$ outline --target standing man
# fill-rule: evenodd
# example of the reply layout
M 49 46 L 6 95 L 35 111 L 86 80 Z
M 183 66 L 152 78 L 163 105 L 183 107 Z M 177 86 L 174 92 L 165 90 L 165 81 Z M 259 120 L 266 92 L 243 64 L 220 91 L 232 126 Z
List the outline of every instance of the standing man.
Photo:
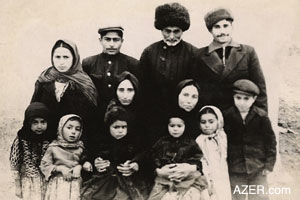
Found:
M 255 104 L 267 112 L 267 100 L 265 80 L 259 61 L 259 60 L 253 47 L 235 42 L 232 38 L 233 24 L 234 18 L 230 10 L 223 8 L 219 8 L 213 10 L 206 14 L 204 18 L 207 28 L 213 37 L 213 40 L 210 45 L 202 48 L 198 50 L 194 67 L 192 73 L 194 78 L 199 84 L 202 91 L 200 98 L 206 104 L 214 105 L 223 110 L 233 105 L 232 92 L 232 86 L 235 81 L 239 79 L 248 79 L 254 82 L 259 88 L 261 92 L 256 101 Z
M 193 56 L 196 50 L 196 47 L 182 40 L 183 32 L 189 29 L 190 25 L 190 17 L 187 9 L 178 3 L 171 3 L 169 4 L 165 4 L 157 7 L 155 13 L 155 20 L 154 24 L 155 28 L 161 31 L 163 37 L 161 41 L 156 42 L 147 47 L 143 52 L 140 59 L 140 64 L 142 73 L 142 77 L 141 81 L 143 89 L 146 121 L 151 124 L 150 135 L 153 143 L 159 136 L 158 132 L 163 122 L 164 116 L 167 112 L 167 108 L 173 100 L 176 86 L 179 82 L 189 77 L 190 69 Z
M 99 102 L 98 104 L 101 120 L 103 120 L 104 113 L 109 102 L 114 96 L 113 91 L 115 91 L 115 85 L 116 79 L 118 75 L 125 71 L 129 71 L 135 75 L 137 74 L 138 61 L 134 58 L 121 53 L 120 51 L 123 41 L 123 33 L 124 29 L 120 26 L 111 26 L 109 27 L 104 27 L 99 29 L 98 32 L 100 35 L 100 43 L 103 49 L 102 53 L 92 56 L 83 59 L 82 64 L 83 70 L 92 78 L 98 91 L 99 97 Z

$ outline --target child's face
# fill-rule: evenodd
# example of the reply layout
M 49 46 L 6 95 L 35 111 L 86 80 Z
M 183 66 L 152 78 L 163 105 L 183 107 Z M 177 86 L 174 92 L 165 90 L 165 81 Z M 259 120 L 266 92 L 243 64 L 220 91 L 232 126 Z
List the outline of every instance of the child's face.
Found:
M 192 85 L 191 85 L 184 87 L 181 91 L 178 97 L 178 103 L 179 107 L 183 109 L 188 112 L 189 112 L 194 109 L 198 101 L 198 97 L 199 95 L 198 91 L 196 87 Z
M 240 112 L 248 112 L 250 108 L 255 101 L 256 100 L 256 96 L 254 96 L 243 94 L 236 93 L 236 95 L 235 93 L 233 97 L 234 99 L 234 103 L 236 107 L 237 107 Z
M 122 121 L 118 120 L 116 121 L 110 125 L 110 134 L 116 139 L 120 139 L 127 135 L 127 123 L 126 121 Z
M 47 121 L 43 118 L 34 118 L 31 123 L 31 130 L 35 133 L 39 135 L 42 134 L 46 131 L 47 127 Z
M 81 123 L 77 120 L 68 120 L 64 126 L 62 132 L 62 136 L 64 139 L 65 140 L 70 143 L 74 143 L 78 141 L 80 136 L 81 136 L 81 131 L 82 131 L 81 127 Z
M 201 114 L 200 121 L 200 127 L 203 133 L 208 135 L 211 134 L 215 133 L 218 127 L 218 123 L 216 115 L 215 115 L 211 113 L 206 113 L 202 115 Z
M 116 92 L 117 94 L 118 99 L 122 105 L 129 105 L 131 104 L 135 94 L 135 91 L 133 86 L 131 82 L 127 79 L 123 81 L 119 84 L 119 85 Z
M 185 128 L 185 124 L 183 120 L 179 118 L 170 118 L 168 126 L 168 130 L 170 135 L 176 138 L 180 137 L 184 132 Z

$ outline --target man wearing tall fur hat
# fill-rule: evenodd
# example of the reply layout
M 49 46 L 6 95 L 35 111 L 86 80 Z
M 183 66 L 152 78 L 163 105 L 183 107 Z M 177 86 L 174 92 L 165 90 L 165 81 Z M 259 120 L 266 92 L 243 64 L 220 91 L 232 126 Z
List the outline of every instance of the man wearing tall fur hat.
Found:
M 154 24 L 155 28 L 161 31 L 163 37 L 161 41 L 156 42 L 147 47 L 143 52 L 140 59 L 140 69 L 142 73 L 141 83 L 144 91 L 145 105 L 147 111 L 148 120 L 150 120 L 151 124 L 158 124 L 161 122 L 160 117 L 162 117 L 165 112 L 165 110 L 170 102 L 170 97 L 172 97 L 177 84 L 181 81 L 189 77 L 190 68 L 194 52 L 196 51 L 196 47 L 182 40 L 182 34 L 190 28 L 190 18 L 188 10 L 183 6 L 178 3 L 168 3 L 157 7 L 155 13 L 155 20 Z M 152 128 L 157 136 L 157 128 Z
M 207 28 L 214 40 L 207 46 L 199 49 L 196 55 L 195 64 L 193 68 L 193 77 L 198 83 L 202 89 L 202 97 L 200 94 L 200 99 L 206 104 L 214 105 L 223 110 L 233 105 L 232 92 L 232 84 L 239 79 L 248 79 L 255 83 L 259 88 L 261 92 L 255 104 L 267 112 L 267 100 L 265 80 L 257 55 L 253 47 L 243 44 L 238 43 L 232 39 L 233 25 L 234 18 L 230 10 L 225 8 L 217 8 L 207 13 L 204 19 Z

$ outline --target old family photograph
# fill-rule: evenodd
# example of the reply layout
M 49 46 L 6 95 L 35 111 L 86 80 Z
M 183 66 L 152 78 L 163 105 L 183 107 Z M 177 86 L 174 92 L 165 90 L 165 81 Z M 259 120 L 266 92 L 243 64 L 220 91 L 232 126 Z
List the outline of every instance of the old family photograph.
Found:
M 48 200 L 120 200 L 259 200 L 296 200 L 299 194 L 300 144 L 300 82 L 300 29 L 298 25 L 300 5 L 299 0 L 281 1 L 259 0 L 239 2 L 235 0 L 202 1 L 190 0 L 171 1 L 161 0 L 154 1 L 96 0 L 85 2 L 77 1 L 34 1 L 3 1 L 0 10 L 0 18 L 2 22 L 0 46 L 2 61 L 0 77 L 0 143 L 1 199 Z

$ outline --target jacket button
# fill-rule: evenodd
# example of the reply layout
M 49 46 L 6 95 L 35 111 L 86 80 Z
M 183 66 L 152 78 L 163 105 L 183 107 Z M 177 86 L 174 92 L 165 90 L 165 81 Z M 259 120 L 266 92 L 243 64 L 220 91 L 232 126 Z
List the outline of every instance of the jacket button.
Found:
M 108 61 L 108 64 L 112 64 L 112 62 L 110 61 Z
M 165 46 L 163 46 L 163 49 L 167 49 L 167 47 Z
M 108 86 L 110 89 L 112 85 L 110 84 L 108 84 Z
M 107 72 L 107 76 L 111 76 L 111 73 L 109 72 Z

